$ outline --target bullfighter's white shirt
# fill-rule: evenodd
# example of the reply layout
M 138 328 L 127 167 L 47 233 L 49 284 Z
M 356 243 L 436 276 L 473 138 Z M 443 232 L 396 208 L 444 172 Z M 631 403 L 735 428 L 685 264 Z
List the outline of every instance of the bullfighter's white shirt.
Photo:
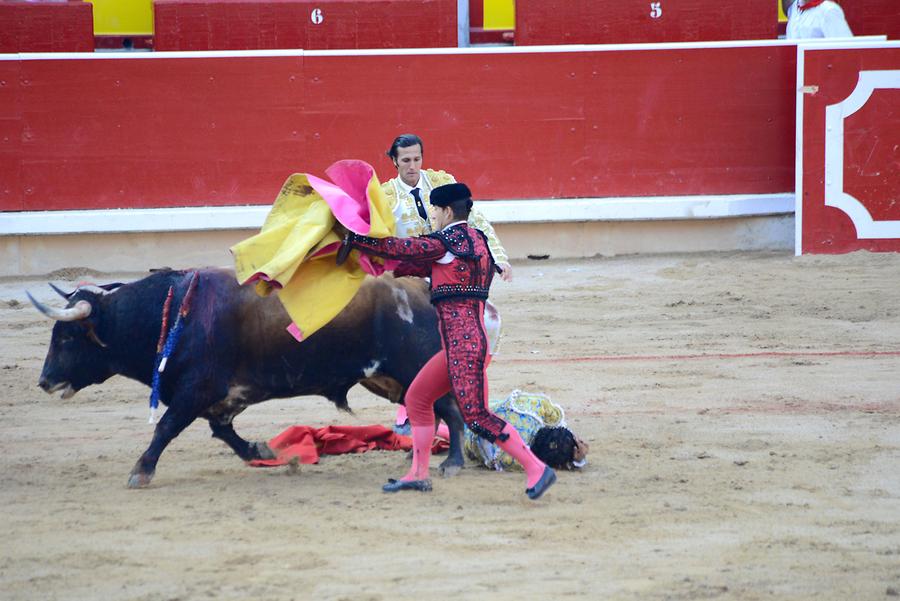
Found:
M 786 39 L 829 38 L 844 38 L 853 36 L 842 10 L 838 4 L 830 0 L 827 0 L 818 6 L 800 11 L 797 6 L 798 2 L 794 2 L 787 10 L 788 22 L 786 32 Z

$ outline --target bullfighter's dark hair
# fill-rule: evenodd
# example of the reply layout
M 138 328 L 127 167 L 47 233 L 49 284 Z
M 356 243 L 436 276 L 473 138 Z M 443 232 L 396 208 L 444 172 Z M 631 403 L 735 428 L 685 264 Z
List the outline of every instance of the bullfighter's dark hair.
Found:
M 560 427 L 542 427 L 536 434 L 531 445 L 531 450 L 541 461 L 554 468 L 567 468 L 574 458 L 576 447 L 576 438 L 570 430 Z
M 396 160 L 398 156 L 398 148 L 406 148 L 418 144 L 422 153 L 424 154 L 424 146 L 420 137 L 414 134 L 401 134 L 400 136 L 396 137 L 386 155 L 393 160 Z
M 455 201 L 447 205 L 451 210 L 455 220 L 467 220 L 473 205 L 473 201 L 470 199 Z

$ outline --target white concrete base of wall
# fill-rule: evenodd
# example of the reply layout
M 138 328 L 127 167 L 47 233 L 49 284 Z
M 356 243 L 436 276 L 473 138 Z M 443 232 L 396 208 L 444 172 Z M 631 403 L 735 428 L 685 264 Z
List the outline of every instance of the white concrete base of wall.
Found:
M 545 224 L 502 224 L 495 227 L 511 257 L 517 259 L 545 255 L 557 258 L 587 257 L 647 253 L 671 253 L 746 250 L 789 250 L 793 249 L 794 215 L 773 215 L 767 216 L 695 220 L 593 222 Z
M 495 228 L 513 260 L 549 255 L 554 258 L 611 256 L 619 254 L 751 250 L 792 250 L 794 241 L 794 218 L 792 214 L 713 219 L 559 222 L 496 223 Z M 138 272 L 160 267 L 184 268 L 206 266 L 232 266 L 230 246 L 256 233 L 256 228 L 196 231 L 9 235 L 0 236 L 0 276 L 37 276 L 74 268 L 86 268 L 102 272 Z

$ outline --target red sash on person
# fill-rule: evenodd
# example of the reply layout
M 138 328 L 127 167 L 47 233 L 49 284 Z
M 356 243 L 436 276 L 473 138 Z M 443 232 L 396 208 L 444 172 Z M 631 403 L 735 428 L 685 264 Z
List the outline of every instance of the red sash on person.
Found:
M 826 0 L 806 0 L 801 7 L 798 3 L 798 10 L 801 12 L 805 10 L 813 8 L 821 4 Z

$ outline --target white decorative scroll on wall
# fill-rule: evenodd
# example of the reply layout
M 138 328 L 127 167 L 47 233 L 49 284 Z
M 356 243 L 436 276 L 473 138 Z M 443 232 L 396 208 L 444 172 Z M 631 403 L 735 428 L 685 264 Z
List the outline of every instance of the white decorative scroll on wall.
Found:
M 849 96 L 841 102 L 826 107 L 825 131 L 825 205 L 842 210 L 854 224 L 858 239 L 893 239 L 900 238 L 900 220 L 888 220 L 876 221 L 862 202 L 844 190 L 844 121 L 864 106 L 877 89 L 900 89 L 900 70 L 872 70 L 860 71 L 857 86 Z

